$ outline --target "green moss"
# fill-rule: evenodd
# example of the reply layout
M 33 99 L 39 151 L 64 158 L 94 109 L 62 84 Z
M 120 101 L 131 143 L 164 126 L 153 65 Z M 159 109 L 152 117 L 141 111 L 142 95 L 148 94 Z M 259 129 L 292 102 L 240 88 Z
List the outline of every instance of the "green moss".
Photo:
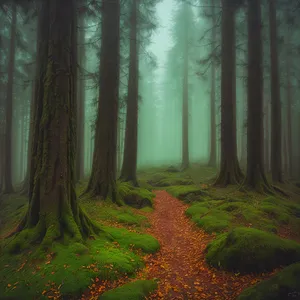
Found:
M 54 243 L 51 249 L 51 253 L 46 253 L 40 248 L 34 253 L 29 256 L 25 254 L 14 255 L 13 257 L 7 254 L 1 256 L 0 261 L 0 294 L 6 297 L 12 297 L 16 299 L 33 299 L 35 296 L 40 298 L 43 290 L 49 291 L 51 287 L 46 285 L 49 283 L 53 284 L 53 287 L 59 288 L 60 293 L 65 296 L 72 295 L 78 295 L 87 288 L 90 283 L 92 278 L 97 277 L 104 279 L 115 279 L 125 274 L 129 275 L 134 274 L 137 270 L 143 266 L 142 260 L 137 254 L 133 253 L 131 249 L 139 249 L 146 253 L 153 253 L 159 249 L 159 244 L 157 240 L 151 236 L 130 232 L 125 229 L 121 229 L 108 227 L 104 227 L 104 234 L 96 239 L 87 241 L 85 245 L 78 243 L 73 243 L 68 246 L 60 243 Z M 18 282 L 16 288 L 12 289 L 14 282 Z M 17 271 L 24 262 L 26 264 L 18 271 Z M 47 255 L 47 261 L 42 259 Z M 113 240 L 108 239 L 109 235 Z
M 300 244 L 286 239 L 282 239 L 275 235 L 255 229 L 250 228 L 238 227 L 227 233 L 221 234 L 207 246 L 207 252 L 206 259 L 209 264 L 217 268 L 221 268 L 226 270 L 244 273 L 268 271 L 280 266 L 287 265 L 296 262 L 300 259 Z
M 107 232 L 117 241 L 122 245 L 127 247 L 131 247 L 131 246 L 136 249 L 140 249 L 144 251 L 146 253 L 153 253 L 157 251 L 160 247 L 159 243 L 153 236 L 146 234 L 140 234 L 132 232 L 130 232 L 124 229 L 118 228 L 114 228 L 106 227 L 105 230 Z
M 281 271 L 267 280 L 263 281 L 258 284 L 243 291 L 237 299 L 240 300 L 271 300 L 294 299 L 300 299 L 300 263 L 299 263 L 288 266 Z
M 106 292 L 99 297 L 99 300 L 121 300 L 119 299 L 126 300 L 142 300 L 155 290 L 157 289 L 157 284 L 155 281 L 151 280 L 136 280 L 138 281 L 131 282 L 112 290 Z
M 176 185 L 169 187 L 165 190 L 173 196 L 188 203 L 195 201 L 205 201 L 208 196 L 207 190 L 201 189 L 199 186 L 193 185 L 184 186 L 186 185 Z

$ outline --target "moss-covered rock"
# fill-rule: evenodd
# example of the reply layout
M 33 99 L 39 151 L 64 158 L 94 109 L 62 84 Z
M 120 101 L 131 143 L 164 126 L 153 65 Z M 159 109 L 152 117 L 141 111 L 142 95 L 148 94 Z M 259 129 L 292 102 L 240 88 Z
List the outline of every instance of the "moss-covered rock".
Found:
M 300 263 L 299 263 L 288 266 L 281 271 L 267 280 L 261 282 L 256 285 L 245 290 L 241 293 L 237 300 L 272 300 L 295 299 L 300 299 Z
M 122 286 L 106 292 L 102 294 L 99 298 L 99 300 L 121 300 L 119 299 L 126 300 L 142 300 L 146 298 L 152 292 L 157 289 L 157 284 L 155 281 L 151 280 L 136 280 L 138 281 L 131 282 Z
M 122 183 L 118 183 L 118 190 L 120 198 L 124 201 L 125 204 L 139 209 L 147 206 L 152 207 L 153 203 L 153 199 L 155 196 L 153 193 L 146 189 L 145 188 L 137 187 L 132 186 L 130 183 L 126 182 L 120 182 Z
M 186 202 L 186 203 L 190 203 L 196 201 L 205 201 L 209 196 L 208 192 L 204 189 L 200 188 L 199 186 L 193 185 L 175 185 L 167 188 L 166 187 L 166 191 L 175 197 Z
M 220 235 L 206 247 L 206 252 L 207 250 L 206 259 L 209 264 L 214 267 L 231 271 L 244 273 L 270 271 L 277 267 L 294 263 L 300 260 L 300 244 L 290 240 L 280 238 L 273 234 L 251 228 L 237 227 L 231 231 Z

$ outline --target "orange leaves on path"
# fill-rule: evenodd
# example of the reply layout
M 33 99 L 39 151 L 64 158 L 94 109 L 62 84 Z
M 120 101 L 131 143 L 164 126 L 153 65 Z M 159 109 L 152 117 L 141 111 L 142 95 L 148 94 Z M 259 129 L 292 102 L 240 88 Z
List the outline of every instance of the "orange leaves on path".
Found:
M 241 276 L 230 273 L 212 269 L 206 264 L 204 251 L 208 242 L 212 240 L 213 236 L 196 227 L 185 215 L 185 210 L 189 207 L 177 199 L 171 196 L 165 191 L 156 191 L 155 206 L 155 210 L 148 217 L 152 226 L 148 232 L 157 238 L 161 244 L 161 250 L 156 254 L 148 256 L 146 262 L 147 278 L 159 278 L 159 290 L 148 299 L 223 299 L 235 299 L 238 294 L 245 288 L 261 280 L 268 275 L 255 276 L 253 275 Z

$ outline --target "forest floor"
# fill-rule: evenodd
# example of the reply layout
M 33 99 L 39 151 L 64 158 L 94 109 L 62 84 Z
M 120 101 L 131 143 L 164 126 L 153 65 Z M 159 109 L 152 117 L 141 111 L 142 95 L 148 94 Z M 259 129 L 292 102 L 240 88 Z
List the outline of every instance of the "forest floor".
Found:
M 104 230 L 113 236 L 116 241 L 111 241 L 103 237 L 87 241 L 86 247 L 77 249 L 74 244 L 67 247 L 57 245 L 55 256 L 47 256 L 44 261 L 28 262 L 28 252 L 12 257 L 2 255 L 0 246 L 0 295 L 0 299 L 74 299 L 89 300 L 144 299 L 147 294 L 148 300 L 159 299 L 235 299 L 243 290 L 280 273 L 282 266 L 277 263 L 271 272 L 247 272 L 247 275 L 222 270 L 218 266 L 212 267 L 207 260 L 207 246 L 217 240 L 222 234 L 226 234 L 237 228 L 244 228 L 268 234 L 276 248 L 273 252 L 279 251 L 277 237 L 300 242 L 300 191 L 296 186 L 288 185 L 280 186 L 291 195 L 286 198 L 276 195 L 263 195 L 252 192 L 240 192 L 236 185 L 218 189 L 211 184 L 211 178 L 216 175 L 216 170 L 196 164 L 183 173 L 167 168 L 150 169 L 139 172 L 140 193 L 148 197 L 153 197 L 153 208 L 136 209 L 126 205 L 119 207 L 107 201 L 101 201 L 94 199 L 81 199 L 80 204 L 92 219 L 103 226 Z M 3 236 L 16 226 L 26 210 L 28 200 L 24 197 L 14 194 L 7 197 L 0 205 L 0 227 Z M 128 186 L 119 186 L 122 193 L 128 193 Z M 86 182 L 77 187 L 78 194 L 84 189 Z M 292 244 L 291 248 L 296 248 L 300 256 L 300 245 Z M 258 256 L 253 265 L 264 260 Z M 285 299 L 281 297 L 256 299 Z M 244 245 L 238 250 L 243 254 Z M 292 273 L 288 272 L 289 283 Z M 263 249 L 269 246 L 263 242 Z M 289 289 L 295 291 L 294 286 Z

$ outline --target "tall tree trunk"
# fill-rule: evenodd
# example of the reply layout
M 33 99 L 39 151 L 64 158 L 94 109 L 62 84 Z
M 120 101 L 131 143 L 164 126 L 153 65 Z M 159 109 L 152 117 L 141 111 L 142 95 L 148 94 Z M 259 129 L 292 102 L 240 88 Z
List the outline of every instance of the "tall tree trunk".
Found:
M 264 167 L 263 150 L 263 80 L 262 57 L 262 45 L 261 22 L 261 0 L 250 0 L 248 5 L 248 105 L 247 150 L 247 170 L 244 184 L 252 189 L 256 189 L 259 191 L 269 191 L 270 187 L 265 175 Z
M 215 184 L 225 186 L 229 184 L 236 184 L 242 181 L 243 176 L 238 162 L 237 153 L 236 128 L 236 100 L 235 67 L 236 69 L 235 56 L 235 6 L 231 0 L 222 0 L 222 29 L 221 27 L 222 35 L 222 55 L 221 60 L 222 64 L 221 75 L 221 165 L 219 174 Z
M 264 155 L 265 169 L 267 173 L 270 171 L 270 129 L 270 118 L 269 99 L 267 98 L 266 100 L 264 112 L 265 116 L 265 127 L 264 125 L 265 131 L 264 129 L 265 133 L 264 146 L 265 144 L 264 151 L 265 149 Z
M 293 173 L 292 152 L 292 107 L 293 103 L 292 94 L 291 71 L 291 55 L 289 49 L 290 51 L 291 35 L 290 30 L 288 27 L 287 31 L 285 47 L 286 47 L 286 81 L 287 85 L 286 88 L 287 112 L 286 119 L 287 117 L 286 124 L 286 132 L 287 154 L 286 152 L 287 160 L 287 176 L 290 177 Z
M 65 238 L 80 242 L 87 236 L 98 232 L 98 228 L 91 222 L 78 205 L 74 188 L 74 169 L 76 138 L 74 119 L 76 105 L 75 74 L 74 69 L 77 63 L 73 47 L 76 31 L 76 12 L 75 0 L 46 0 L 41 2 L 41 6 L 39 26 L 47 26 L 47 35 L 42 37 L 48 47 L 40 47 L 39 49 L 47 52 L 37 56 L 47 58 L 47 69 L 45 73 L 42 67 L 37 73 L 42 76 L 44 87 L 44 95 L 36 103 L 37 105 L 34 128 L 37 138 L 32 141 L 36 143 L 36 162 L 34 170 L 35 179 L 27 213 L 17 230 L 28 229 L 21 233 L 11 246 L 11 251 L 16 251 L 33 243 L 42 241 L 43 245 L 47 247 L 52 245 L 53 241 Z M 38 66 L 43 67 L 43 64 L 38 61 Z M 28 230 L 34 231 L 28 235 Z M 23 243 L 25 236 L 27 243 Z
M 15 52 L 16 48 L 15 44 L 16 36 L 17 9 L 16 4 L 12 2 L 12 16 L 10 32 L 9 60 L 8 61 L 8 80 L 7 84 L 6 107 L 5 144 L 5 170 L 4 189 L 4 193 L 9 193 L 13 192 L 12 179 L 12 119 L 13 97 L 13 86 L 15 63 Z
M 138 49 L 137 35 L 138 31 L 137 28 L 139 5 L 139 0 L 133 0 L 132 5 L 132 9 L 130 19 L 130 48 L 128 90 L 127 110 L 126 117 L 126 127 L 125 136 L 124 155 L 123 162 L 120 179 L 124 181 L 130 182 L 134 185 L 137 185 L 136 171 L 137 165 L 137 141 L 138 119 Z
M 115 172 L 116 168 L 117 129 L 118 109 L 119 84 L 120 46 L 120 0 L 110 1 L 112 0 L 102 0 L 102 38 L 100 58 L 100 78 L 98 110 L 96 125 L 94 148 L 92 170 L 90 179 L 88 185 L 87 191 L 94 195 L 96 195 L 103 199 L 109 198 L 116 202 L 116 176 Z
M 276 5 L 275 0 L 269 0 L 269 10 L 270 46 L 271 68 L 271 113 L 272 111 L 271 120 L 271 166 L 272 178 L 273 182 L 283 182 L 282 171 L 281 132 L 281 114 L 280 91 L 278 61 L 277 31 L 276 10 Z
M 25 120 L 24 119 L 25 117 L 24 112 L 25 114 L 24 107 L 24 103 L 23 103 L 21 112 L 20 113 L 20 151 L 19 156 L 20 154 L 19 169 L 19 177 L 21 181 L 23 180 L 24 166 L 24 152 L 25 146 L 24 129 L 24 124 Z
M 183 66 L 183 84 L 182 105 L 182 160 L 181 169 L 184 170 L 188 168 L 189 166 L 189 104 L 188 83 L 188 34 L 187 25 L 184 26 L 186 26 L 186 30 L 185 34 L 186 38 L 185 45 L 184 59 Z
M 212 33 L 211 40 L 212 38 L 211 51 L 213 56 L 211 62 L 211 81 L 210 104 L 210 156 L 208 164 L 209 166 L 214 167 L 216 166 L 216 108 L 215 110 L 216 102 L 216 67 L 215 58 L 216 52 L 216 32 L 217 34 L 216 27 L 217 25 L 215 11 L 215 0 L 211 0 L 212 27 Z
M 77 143 L 76 166 L 76 182 L 84 177 L 84 123 L 85 113 L 84 115 L 85 107 L 85 82 L 82 76 L 83 72 L 82 69 L 85 65 L 85 47 L 84 43 L 85 39 L 84 20 L 83 16 L 79 16 L 78 41 L 78 59 L 80 67 L 80 70 L 78 78 L 77 109 Z

